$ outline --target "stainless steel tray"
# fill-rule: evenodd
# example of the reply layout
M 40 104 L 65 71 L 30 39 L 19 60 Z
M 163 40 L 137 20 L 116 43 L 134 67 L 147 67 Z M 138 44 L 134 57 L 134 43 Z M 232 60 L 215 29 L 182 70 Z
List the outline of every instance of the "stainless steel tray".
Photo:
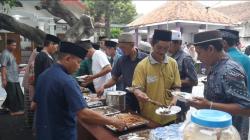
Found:
M 106 116 L 111 115 L 115 114 L 120 113 L 120 111 L 116 109 L 109 106 L 104 106 L 100 107 L 94 108 L 91 109 L 102 114 L 103 115 L 108 115 Z
M 88 107 L 90 108 L 99 107 L 104 105 L 102 101 L 94 101 L 92 102 L 87 102 Z
M 119 135 L 119 140 L 149 140 L 149 137 L 151 129 L 147 129 L 145 130 L 144 130 L 133 132 L 120 136 Z
M 127 127 L 127 128 L 128 129 L 124 130 L 125 131 L 142 126 L 148 124 L 149 122 L 149 121 L 139 116 L 134 114 L 124 113 L 118 113 L 120 114 L 116 114 L 111 117 L 113 117 L 117 119 L 122 120 L 126 123 Z M 107 128 L 115 132 L 117 132 L 117 128 L 111 125 L 106 125 Z

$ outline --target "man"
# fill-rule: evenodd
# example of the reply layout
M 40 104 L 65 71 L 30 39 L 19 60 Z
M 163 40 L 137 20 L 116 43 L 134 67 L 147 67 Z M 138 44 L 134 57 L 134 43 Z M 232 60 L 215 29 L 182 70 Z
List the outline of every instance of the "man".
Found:
M 83 59 L 87 53 L 84 49 L 72 43 L 66 42 L 61 42 L 60 46 L 60 50 L 58 58 L 58 63 L 49 68 L 43 73 L 39 77 L 37 83 L 36 89 L 36 93 L 34 99 L 37 105 L 36 125 L 37 131 L 37 140 L 77 140 L 76 117 L 81 120 L 89 123 L 100 124 L 100 125 L 109 124 L 113 125 L 121 130 L 126 126 L 123 122 L 106 117 L 87 108 L 86 102 L 83 98 L 78 84 L 74 78 L 70 74 L 74 73 L 78 69 L 80 65 L 81 59 Z
M 238 46 L 235 44 L 238 44 L 239 40 L 239 32 L 234 30 L 226 29 L 219 29 L 220 33 L 221 32 L 223 40 L 224 40 L 223 47 L 225 51 L 226 51 L 230 58 L 240 64 L 244 69 L 248 77 L 247 80 L 247 85 L 249 94 L 250 96 L 250 58 L 238 50 L 236 46 Z
M 168 50 L 168 51 L 171 55 L 171 57 L 175 59 L 177 62 L 181 80 L 181 90 L 182 92 L 186 92 L 191 94 L 193 86 L 196 86 L 198 83 L 197 73 L 196 73 L 193 60 L 191 56 L 185 52 L 183 50 L 181 46 L 182 42 L 181 36 L 181 32 L 172 30 L 172 32 L 175 34 L 172 34 L 171 45 Z M 177 101 L 177 106 L 180 106 L 182 110 L 181 111 L 177 116 L 178 121 L 184 121 L 186 118 L 186 114 L 190 107 L 185 103 L 180 101 Z
M 52 55 L 57 51 L 58 45 L 60 41 L 60 39 L 55 36 L 48 34 L 47 33 L 44 43 L 44 47 L 42 51 L 36 56 L 34 65 L 35 79 L 35 84 L 36 86 L 36 81 L 39 75 L 53 64 L 55 63 L 55 61 Z
M 95 90 L 99 89 L 102 85 L 104 83 L 108 81 L 111 77 L 111 73 L 112 68 L 105 53 L 99 50 L 95 50 L 89 40 L 85 40 L 87 41 L 81 41 L 77 43 L 78 45 L 82 47 L 88 52 L 86 56 L 87 58 L 92 60 L 92 64 L 91 68 L 92 72 L 92 75 L 89 75 L 85 78 L 84 79 L 83 86 L 85 86 L 93 81 L 94 86 Z M 115 86 L 108 89 L 107 90 L 111 91 L 115 90 Z
M 121 90 L 126 91 L 125 88 L 127 87 L 131 87 L 134 70 L 136 66 L 141 60 L 147 56 L 148 55 L 144 53 L 139 51 L 135 48 L 135 38 L 133 34 L 129 33 L 122 33 L 119 37 L 118 42 L 119 40 L 119 48 L 123 51 L 124 55 L 119 58 L 117 62 L 114 66 L 112 70 L 112 78 L 107 82 L 103 84 L 101 88 L 97 91 L 97 94 L 102 94 L 104 90 L 105 89 L 110 87 L 116 84 L 121 76 L 122 76 L 122 81 L 124 85 L 123 89 Z M 127 109 L 135 112 L 139 112 L 139 105 L 137 100 L 135 96 L 131 93 L 127 93 L 126 95 L 126 99 Z
M 15 50 L 17 45 L 15 40 L 9 39 L 7 41 L 7 45 L 6 49 L 2 52 L 1 59 L 1 69 L 2 87 L 6 89 L 7 95 L 7 96 L 2 106 L 3 108 L 8 109 L 9 109 L 10 113 L 10 115 L 21 115 L 25 113 L 23 111 L 24 107 L 24 98 L 23 93 L 20 86 L 19 81 L 18 68 L 16 62 L 16 60 L 13 54 L 14 50 Z
M 167 30 L 155 30 L 153 35 L 152 42 L 152 48 L 153 50 L 149 56 L 141 61 L 136 67 L 133 79 L 132 86 L 137 87 L 141 87 L 134 90 L 134 95 L 140 100 L 140 104 L 141 114 L 145 117 L 151 120 L 156 123 L 156 126 L 171 124 L 176 120 L 176 116 L 171 116 L 163 117 L 155 114 L 155 110 L 160 106 L 156 106 L 147 101 L 150 99 L 157 101 L 163 104 L 170 105 L 174 105 L 176 102 L 176 98 L 171 96 L 168 90 L 177 89 L 181 87 L 180 75 L 179 74 L 178 66 L 176 62 L 173 58 L 167 56 L 166 54 L 169 47 L 170 47 L 171 41 L 172 32 Z
M 207 81 L 204 92 L 204 98 L 195 98 L 189 101 L 190 105 L 194 107 L 199 109 L 204 108 L 220 110 L 230 113 L 232 116 L 233 124 L 240 134 L 242 140 L 248 140 L 249 119 L 248 117 L 250 113 L 250 100 L 246 85 L 247 77 L 242 67 L 234 61 L 229 58 L 223 50 L 222 37 L 219 30 L 210 31 L 194 34 L 194 43 L 198 55 L 198 59 L 207 66 L 211 67 L 207 77 Z
M 100 50 L 104 52 L 106 51 L 105 40 L 109 39 L 105 36 L 100 36 L 99 39 Z
M 118 59 L 121 55 L 118 53 L 117 52 L 117 43 L 113 41 L 109 40 L 105 40 L 104 44 L 105 44 L 106 49 L 105 53 L 108 54 L 106 55 L 110 57 L 110 62 L 112 67 L 113 67 L 115 63 L 116 63 Z
M 33 99 L 34 94 L 35 90 L 34 83 L 34 62 L 37 55 L 42 49 L 42 47 L 38 46 L 38 47 L 34 49 L 29 58 L 28 63 L 25 69 L 25 73 L 23 79 L 22 85 L 24 88 L 24 104 L 25 122 L 26 128 L 32 128 L 34 115 L 34 111 L 31 111 L 30 109 L 30 105 Z
M 92 60 L 88 58 L 85 58 L 85 59 L 81 61 L 80 66 L 80 67 L 76 73 L 74 73 L 74 77 L 86 75 L 92 75 Z M 91 82 L 86 85 L 84 85 L 85 87 L 89 89 L 92 93 L 96 93 L 93 83 L 94 82 Z

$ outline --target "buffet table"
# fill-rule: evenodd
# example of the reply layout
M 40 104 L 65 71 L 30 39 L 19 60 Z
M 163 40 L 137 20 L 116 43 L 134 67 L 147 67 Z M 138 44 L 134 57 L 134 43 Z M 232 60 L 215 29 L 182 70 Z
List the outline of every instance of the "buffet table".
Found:
M 89 124 L 84 122 L 80 120 L 78 120 L 78 126 L 77 124 L 78 134 L 78 140 L 120 140 L 117 138 L 121 135 L 129 133 L 135 131 L 150 129 L 155 128 L 158 126 L 152 122 L 150 122 L 145 126 L 144 126 L 130 130 L 125 132 L 119 133 L 115 133 L 110 130 L 109 130 L 104 126 Z

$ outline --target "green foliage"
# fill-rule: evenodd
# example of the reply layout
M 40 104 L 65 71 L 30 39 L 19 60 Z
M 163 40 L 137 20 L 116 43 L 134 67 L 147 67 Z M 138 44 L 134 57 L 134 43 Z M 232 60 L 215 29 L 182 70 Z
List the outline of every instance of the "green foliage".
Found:
M 118 38 L 119 36 L 122 32 L 123 31 L 119 28 L 111 28 L 111 38 Z
M 136 10 L 134 5 L 133 5 L 131 0 L 84 0 L 84 1 L 88 7 L 88 14 L 90 14 L 94 18 L 96 22 L 103 22 L 104 20 L 105 15 L 108 15 L 110 18 L 111 23 L 122 24 L 126 24 L 132 21 L 137 14 Z
M 0 0 L 0 3 L 3 5 L 8 5 L 11 9 L 14 5 L 15 7 L 15 5 L 17 1 L 15 0 Z

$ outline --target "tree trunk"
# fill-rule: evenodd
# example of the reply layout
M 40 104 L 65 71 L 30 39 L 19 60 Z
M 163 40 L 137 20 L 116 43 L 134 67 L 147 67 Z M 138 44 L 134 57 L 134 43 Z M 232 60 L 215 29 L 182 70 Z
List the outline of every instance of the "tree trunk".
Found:
M 17 21 L 12 17 L 8 15 L 0 13 L 0 28 L 3 29 L 20 34 L 25 37 L 26 37 L 40 45 L 43 44 L 46 35 L 47 34 L 39 29 L 33 27 L 26 24 L 21 23 Z
M 65 20 L 72 28 L 70 28 L 67 32 L 66 30 L 65 38 L 64 40 L 72 42 L 75 42 L 83 38 L 88 38 L 94 34 L 94 29 L 91 18 L 86 15 L 82 15 L 79 20 L 74 15 L 73 13 L 60 4 L 58 0 L 41 0 L 42 2 L 42 6 L 52 14 Z M 2 13 L 0 13 L 0 29 L 4 29 L 13 32 L 20 34 L 25 37 L 35 42 L 40 45 L 42 45 L 44 41 L 46 34 L 45 32 L 41 31 L 41 30 L 25 24 L 19 22 L 12 17 Z
M 110 6 L 110 2 L 107 2 L 106 4 L 106 8 L 105 12 L 106 10 L 105 15 L 105 34 L 109 39 L 110 35 L 110 8 L 109 10 Z

